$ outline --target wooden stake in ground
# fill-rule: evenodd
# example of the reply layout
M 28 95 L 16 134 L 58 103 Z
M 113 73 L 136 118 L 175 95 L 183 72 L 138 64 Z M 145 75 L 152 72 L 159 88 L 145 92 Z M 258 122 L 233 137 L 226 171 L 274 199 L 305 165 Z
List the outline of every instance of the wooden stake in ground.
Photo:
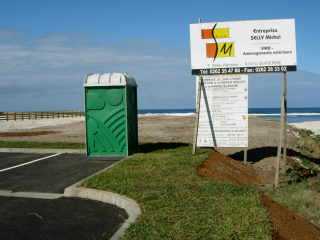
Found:
M 279 184 L 280 164 L 282 148 L 283 146 L 283 157 L 286 158 L 287 140 L 287 131 L 286 133 L 287 125 L 287 121 L 286 123 L 287 117 L 286 118 L 287 112 L 287 74 L 288 73 L 284 72 L 284 77 L 282 83 L 281 107 L 280 128 L 280 138 L 278 148 L 276 161 L 275 166 L 275 179 L 274 184 L 275 188 L 277 188 Z
M 202 76 L 198 77 L 197 75 L 196 79 L 197 83 L 196 82 L 197 90 L 196 107 L 196 113 L 195 126 L 194 130 L 193 143 L 192 154 L 194 154 L 196 153 L 197 143 L 198 131 L 199 123 L 200 107 L 201 93 L 201 89 L 203 81 Z M 201 18 L 200 19 L 199 17 L 198 22 L 201 23 Z
M 200 110 L 201 92 L 202 87 L 203 83 L 203 79 L 202 76 L 200 76 L 196 78 L 197 84 L 197 91 L 196 108 L 196 115 L 195 124 L 193 140 L 193 145 L 192 154 L 194 154 L 196 153 L 197 141 L 198 134 L 199 122 Z
M 247 152 L 248 148 L 246 148 L 248 147 L 244 148 L 244 164 L 247 164 Z
M 284 92 L 285 90 L 284 97 L 284 124 L 283 133 L 284 137 L 283 154 L 283 160 L 285 167 L 287 163 L 287 72 L 285 72 L 284 75 Z

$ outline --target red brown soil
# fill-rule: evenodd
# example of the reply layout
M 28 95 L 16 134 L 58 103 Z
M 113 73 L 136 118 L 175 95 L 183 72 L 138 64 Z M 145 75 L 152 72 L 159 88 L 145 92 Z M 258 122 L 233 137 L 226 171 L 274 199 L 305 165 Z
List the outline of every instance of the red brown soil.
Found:
M 258 185 L 262 184 L 262 179 L 258 175 L 253 167 L 249 165 L 245 165 L 240 162 L 235 160 L 220 153 L 214 150 L 210 155 L 208 159 L 201 164 L 198 168 L 197 171 L 200 176 L 205 176 L 221 182 L 228 182 L 232 183 L 236 185 Z
M 294 212 L 283 206 L 277 203 L 264 194 L 261 194 L 261 201 L 263 205 L 267 210 L 273 225 L 273 231 L 274 229 L 273 238 L 275 240 L 320 240 L 320 229 L 307 221 L 302 217 L 298 215 Z
M 0 132 L 0 137 L 24 137 L 33 136 L 37 136 L 46 135 L 59 133 L 56 131 L 31 131 L 29 132 Z
M 261 193 L 261 202 L 268 212 L 273 226 L 273 240 L 320 240 L 320 229 L 286 207 L 277 203 L 267 196 Z M 218 152 L 214 151 L 207 160 L 202 163 L 197 169 L 198 175 L 208 177 L 216 181 L 228 182 L 237 185 L 259 185 L 263 183 L 263 179 L 258 174 L 253 167 L 249 165 L 245 165 L 242 163 L 224 155 Z

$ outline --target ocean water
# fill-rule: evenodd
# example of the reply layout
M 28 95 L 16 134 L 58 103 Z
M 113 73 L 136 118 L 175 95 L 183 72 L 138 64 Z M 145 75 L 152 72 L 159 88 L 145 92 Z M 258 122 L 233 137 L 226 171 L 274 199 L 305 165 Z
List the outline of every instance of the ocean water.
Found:
M 320 107 L 318 108 L 288 108 L 288 123 L 294 123 L 312 121 L 320 121 Z M 186 116 L 194 114 L 195 109 L 144 109 L 139 111 L 139 115 L 161 115 L 182 116 Z M 272 119 L 279 119 L 280 115 L 280 108 L 249 108 L 249 115 L 258 116 L 265 118 Z

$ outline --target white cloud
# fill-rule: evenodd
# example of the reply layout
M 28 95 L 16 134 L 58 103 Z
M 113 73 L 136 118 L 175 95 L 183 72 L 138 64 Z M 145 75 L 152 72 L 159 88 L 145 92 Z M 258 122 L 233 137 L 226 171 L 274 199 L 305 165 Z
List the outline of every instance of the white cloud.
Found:
M 154 43 L 135 40 L 131 41 L 127 40 L 119 43 L 109 42 L 104 43 L 91 41 L 86 36 L 62 34 L 53 34 L 35 39 L 12 31 L 0 31 L 0 99 L 2 111 L 81 109 L 83 98 L 83 80 L 86 74 L 96 72 L 111 72 L 116 71 L 127 72 L 136 78 L 139 86 L 139 108 L 194 108 L 195 81 L 191 73 L 188 57 L 189 51 L 185 49 L 168 48 L 160 43 Z M 317 106 L 319 99 L 320 79 L 319 75 L 301 71 L 296 73 L 289 74 L 289 106 Z M 280 86 L 281 76 L 277 74 L 269 74 L 267 75 L 250 75 L 249 103 L 251 107 L 279 107 Z
M 43 67 L 51 69 L 60 68 L 67 68 L 71 66 L 98 65 L 105 65 L 110 64 L 114 65 L 119 64 L 133 64 L 138 65 L 143 64 L 145 65 L 156 66 L 182 65 L 186 63 L 183 58 L 175 57 L 174 54 L 168 56 L 161 54 L 161 49 L 155 48 L 152 52 L 152 54 L 146 54 L 144 49 L 135 49 L 133 45 L 131 50 L 120 44 L 112 48 L 107 46 L 107 42 L 105 45 L 85 42 L 81 44 L 81 39 L 77 42 L 67 41 L 67 36 L 62 36 L 52 35 L 52 42 L 49 36 L 45 40 L 34 40 L 33 42 L 26 44 L 22 41 L 12 44 L 11 45 L 9 39 L 7 43 L 0 42 L 0 49 L 1 53 L 0 57 L 0 61 L 3 65 L 2 72 L 10 70 L 14 71 L 19 70 L 32 70 L 36 71 L 34 64 L 37 64 Z M 14 66 L 19 69 L 13 69 Z
M 137 78 L 140 90 L 149 94 L 140 93 L 140 107 L 166 107 L 170 105 L 171 99 L 176 97 L 176 91 L 166 87 L 174 82 L 193 85 L 190 81 L 191 77 L 187 62 L 187 57 L 181 54 L 175 49 L 167 49 L 158 44 L 138 42 L 104 43 L 90 42 L 86 37 L 62 34 L 54 34 L 34 39 L 12 32 L 0 32 L 0 37 L 4 36 L 0 42 L 0 102 L 3 97 L 24 98 L 23 95 L 28 95 L 47 93 L 49 89 L 54 89 L 57 98 L 52 99 L 61 108 L 73 108 L 81 106 L 82 85 L 84 76 L 88 73 L 94 72 L 123 71 L 128 72 Z M 30 100 L 22 102 L 25 108 L 36 108 L 37 101 Z M 8 103 L 8 110 L 15 110 L 18 106 L 13 101 Z M 150 102 L 147 97 L 150 93 L 155 101 Z M 161 89 L 165 90 L 164 95 L 157 95 Z M 78 103 L 77 106 L 69 106 L 68 102 Z M 43 95 L 44 99 L 55 96 Z M 190 96 L 192 87 L 187 91 Z M 68 88 L 70 95 L 65 92 Z M 58 94 L 64 92 L 64 96 Z M 67 100 L 73 98 L 72 102 Z

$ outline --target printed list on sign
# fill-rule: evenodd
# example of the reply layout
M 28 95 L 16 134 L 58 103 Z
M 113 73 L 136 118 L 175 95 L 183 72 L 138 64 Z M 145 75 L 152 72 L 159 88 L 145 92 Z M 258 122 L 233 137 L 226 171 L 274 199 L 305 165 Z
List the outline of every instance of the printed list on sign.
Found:
M 197 142 L 197 146 L 202 147 L 248 147 L 248 75 L 218 75 L 216 76 L 203 76 L 203 86 L 201 90 L 199 124 Z

